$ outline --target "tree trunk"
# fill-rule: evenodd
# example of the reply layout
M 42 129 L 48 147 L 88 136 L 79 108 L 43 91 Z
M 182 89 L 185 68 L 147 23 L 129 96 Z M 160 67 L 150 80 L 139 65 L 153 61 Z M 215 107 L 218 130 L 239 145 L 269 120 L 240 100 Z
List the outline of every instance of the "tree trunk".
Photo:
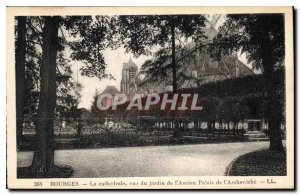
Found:
M 264 69 L 265 81 L 267 96 L 267 108 L 266 117 L 268 121 L 269 126 L 270 138 L 270 150 L 277 151 L 282 151 L 284 150 L 282 142 L 281 132 L 280 128 L 281 114 L 281 110 L 278 106 L 280 101 L 278 96 L 276 93 L 276 88 L 275 83 L 276 83 L 274 75 L 274 60 L 273 50 L 272 52 L 273 47 L 270 44 L 270 36 L 267 30 L 267 28 L 262 36 L 262 42 L 261 40 L 262 48 L 262 61 Z
M 176 58 L 175 43 L 175 26 L 171 19 L 171 30 L 172 48 L 172 81 L 173 93 L 176 93 L 177 91 L 177 72 L 176 61 L 175 56 Z M 180 137 L 181 135 L 178 122 L 176 119 L 174 122 L 174 128 L 173 137 Z
M 173 92 L 176 93 L 177 91 L 177 70 L 175 58 L 176 58 L 175 43 L 175 29 L 174 22 L 173 24 L 171 20 L 171 31 L 172 47 L 172 77 L 173 75 L 172 80 Z
M 22 16 L 20 16 L 16 18 L 18 22 L 17 31 L 16 51 L 15 55 L 16 65 L 15 69 L 16 83 L 16 121 L 17 139 L 17 143 L 18 143 L 23 140 L 23 136 L 22 132 L 23 130 L 24 112 L 24 93 L 25 71 L 25 66 L 26 44 L 26 17 Z
M 77 135 L 80 139 L 82 135 L 82 126 L 83 128 L 82 122 L 80 118 L 77 118 L 77 124 L 78 122 L 77 129 Z
M 54 115 L 54 111 L 56 103 L 56 61 L 58 41 L 58 37 L 59 17 L 45 17 L 45 21 L 42 38 L 43 40 L 42 53 L 42 64 L 40 69 L 41 81 L 41 86 L 39 100 L 38 115 L 36 128 L 37 134 L 37 138 L 32 165 L 32 174 L 37 177 L 47 177 L 47 173 L 54 168 L 54 131 L 53 127 Z

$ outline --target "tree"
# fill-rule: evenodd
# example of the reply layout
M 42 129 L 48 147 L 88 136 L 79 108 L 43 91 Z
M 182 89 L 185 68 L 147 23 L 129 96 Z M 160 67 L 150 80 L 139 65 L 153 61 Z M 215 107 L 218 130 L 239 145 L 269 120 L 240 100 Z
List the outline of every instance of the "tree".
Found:
M 53 173 L 58 173 L 59 168 L 54 163 L 54 136 L 53 123 L 56 103 L 57 91 L 57 65 L 59 62 L 59 54 L 67 45 L 72 52 L 71 57 L 74 60 L 79 60 L 87 65 L 80 69 L 83 75 L 93 77 L 98 77 L 99 79 L 108 77 L 109 75 L 105 74 L 105 69 L 106 65 L 101 50 L 105 49 L 107 44 L 106 41 L 111 39 L 107 38 L 110 23 L 109 22 L 110 18 L 105 16 L 96 16 L 94 20 L 91 16 L 66 17 L 52 16 L 54 17 L 47 16 L 42 18 L 43 20 L 42 37 L 42 59 L 40 69 L 40 89 L 38 109 L 38 115 L 36 121 L 36 126 L 37 138 L 31 170 L 34 177 L 51 177 Z M 64 33 L 69 33 L 69 36 L 73 36 L 74 40 L 68 41 Z
M 37 140 L 36 147 L 34 153 L 32 165 L 32 172 L 38 177 L 44 176 L 45 173 L 49 171 L 54 169 L 54 131 L 53 126 L 54 112 L 56 100 L 56 59 L 58 47 L 58 32 L 60 17 L 45 17 L 45 24 L 44 24 L 42 40 L 43 40 L 42 53 L 42 65 L 40 70 L 41 78 L 41 85 L 39 101 L 38 116 L 36 124 L 37 136 Z
M 97 103 L 98 98 L 100 94 L 99 93 L 97 89 L 96 89 L 94 94 L 92 103 L 91 110 L 92 117 L 97 117 L 100 111 L 98 108 Z
M 119 28 L 119 42 L 124 45 L 127 52 L 131 51 L 135 56 L 142 55 L 151 55 L 154 48 L 158 49 L 157 50 L 154 55 L 154 60 L 148 60 L 143 64 L 141 73 L 142 72 L 145 76 L 144 82 L 159 82 L 164 81 L 169 82 L 169 75 L 172 75 L 171 83 L 172 81 L 173 92 L 177 92 L 178 88 L 178 82 L 180 73 L 178 71 L 180 67 L 176 60 L 176 55 L 181 51 L 185 51 L 183 40 L 187 41 L 189 38 L 193 39 L 196 43 L 200 44 L 205 35 L 204 36 L 205 19 L 204 15 L 134 15 L 132 16 L 119 16 L 116 23 Z M 175 120 L 174 137 L 178 137 L 180 133 L 177 120 Z
M 284 67 L 285 48 L 284 21 L 284 14 L 236 14 L 232 15 L 227 15 L 227 19 L 220 29 L 219 33 L 211 46 L 210 50 L 213 57 L 218 58 L 222 55 L 227 54 L 232 51 L 238 51 L 245 52 L 249 63 L 252 62 L 254 68 L 261 69 L 263 72 L 265 79 L 267 105 L 266 117 L 268 121 L 270 136 L 270 150 L 282 151 L 283 149 L 280 126 L 283 120 L 283 106 L 279 107 L 278 106 L 284 97 L 280 96 L 284 90 L 284 86 L 280 87 L 275 86 L 276 80 L 276 76 L 275 78 L 276 71 Z
M 42 31 L 44 23 L 44 19 L 41 17 L 31 17 L 16 17 L 15 34 L 16 32 L 16 50 L 15 54 L 16 58 L 16 94 L 17 132 L 17 143 L 25 141 L 22 133 L 23 129 L 23 124 L 33 122 L 37 115 L 40 87 L 40 68 L 42 61 Z M 72 73 L 70 61 L 63 50 L 65 42 L 62 37 L 58 37 L 59 47 L 57 57 L 56 79 L 58 84 L 57 89 L 57 99 L 55 111 L 55 116 L 62 116 L 64 113 L 69 111 L 72 106 L 77 106 L 80 98 L 81 85 L 72 78 Z
M 179 65 L 176 61 L 176 53 L 184 49 L 183 41 L 192 38 L 195 42 L 200 43 L 204 36 L 205 19 L 204 15 L 142 15 L 136 16 L 120 16 L 117 21 L 119 28 L 120 35 L 119 40 L 124 46 L 127 52 L 131 51 L 136 55 L 151 55 L 154 47 L 158 48 L 154 56 L 154 61 L 150 60 L 145 62 L 142 68 L 142 72 L 146 75 L 146 80 L 159 81 L 168 79 L 169 70 L 171 70 L 173 91 L 176 92 L 178 88 L 178 75 Z
M 105 118 L 107 117 L 108 113 L 107 111 L 100 110 L 97 105 L 98 98 L 100 94 L 99 93 L 97 89 L 96 88 L 95 94 L 94 94 L 91 108 L 90 112 L 93 119 L 92 123 L 96 122 L 97 123 L 104 123 L 106 119 Z M 94 119 L 98 119 L 96 120 L 94 122 Z
M 16 81 L 16 116 L 17 124 L 16 122 L 17 136 L 17 143 L 19 143 L 22 139 L 23 135 L 22 134 L 23 124 L 24 106 L 23 99 L 24 95 L 25 71 L 25 66 L 26 44 L 26 17 L 24 16 L 20 16 L 18 17 L 17 18 L 17 32 L 16 49 L 15 53 L 16 65 L 16 78 L 18 78 Z

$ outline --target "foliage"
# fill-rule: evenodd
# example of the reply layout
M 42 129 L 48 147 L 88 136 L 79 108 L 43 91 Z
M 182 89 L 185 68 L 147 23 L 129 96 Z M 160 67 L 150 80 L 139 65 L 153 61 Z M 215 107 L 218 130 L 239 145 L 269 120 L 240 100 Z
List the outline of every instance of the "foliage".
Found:
M 276 152 L 268 150 L 259 150 L 261 151 L 257 151 L 246 154 L 239 157 L 234 161 L 230 170 L 228 170 L 228 175 L 231 176 L 286 176 L 287 172 L 286 161 L 286 153 L 284 152 Z
M 284 120 L 284 103 L 285 99 L 284 94 L 285 88 L 281 85 L 276 85 L 277 82 L 275 74 L 276 70 L 282 71 L 284 69 L 285 49 L 285 39 L 284 14 L 275 13 L 277 14 L 232 14 L 227 16 L 227 20 L 221 28 L 219 33 L 211 45 L 211 55 L 219 60 L 222 55 L 227 54 L 232 51 L 240 51 L 246 54 L 249 63 L 252 62 L 252 66 L 257 69 L 261 69 L 263 73 L 265 89 L 264 93 L 266 106 L 265 117 L 268 122 L 268 127 L 270 131 L 270 149 L 276 151 L 280 151 L 284 150 L 281 137 L 280 126 Z
M 91 109 L 91 117 L 94 119 L 98 119 L 95 121 L 102 123 L 106 122 L 105 121 L 105 117 L 107 117 L 107 112 L 105 111 L 100 110 L 97 106 L 97 101 L 100 94 L 99 94 L 97 90 L 96 89 L 93 99 Z
M 114 27 L 111 21 L 111 18 L 107 16 L 94 16 L 96 17 L 88 16 L 68 16 L 63 19 L 63 25 L 73 40 L 69 40 L 68 45 L 72 51 L 71 55 L 71 59 L 82 62 L 86 65 L 80 68 L 80 70 L 82 75 L 90 77 L 96 77 L 100 79 L 107 78 L 111 78 L 113 77 L 105 72 L 106 65 L 103 54 L 101 52 L 109 46 L 109 42 L 112 38 L 112 34 L 109 32 L 113 31 Z
M 203 84 L 197 88 L 185 88 L 178 91 L 179 94 L 184 93 L 195 93 L 199 94 L 199 98 L 203 100 L 203 111 L 171 111 L 167 109 L 162 111 L 160 108 L 160 103 L 154 106 L 151 106 L 148 111 L 139 111 L 135 109 L 131 109 L 130 111 L 126 110 L 129 102 L 125 103 L 124 105 L 118 106 L 115 112 L 111 111 L 110 114 L 112 114 L 116 117 L 131 118 L 135 119 L 139 116 L 154 116 L 159 118 L 170 117 L 190 117 L 190 119 L 195 119 L 195 121 L 214 122 L 237 122 L 245 120 L 243 119 L 256 118 L 264 118 L 266 110 L 266 97 L 264 96 L 265 88 L 263 75 L 250 75 L 252 76 L 232 78 L 220 81 Z M 283 75 L 285 74 L 281 71 L 276 71 L 276 77 L 278 81 L 274 86 L 278 89 L 284 88 Z M 144 106 L 146 98 L 141 98 L 142 105 Z M 280 107 L 284 106 L 284 103 L 277 105 Z M 284 99 L 282 93 L 280 98 Z M 178 103 L 180 106 L 180 97 Z
M 39 72 L 42 61 L 42 49 L 41 47 L 43 43 L 42 40 L 42 31 L 44 24 L 44 19 L 41 17 L 27 17 L 26 22 L 26 46 L 25 69 L 25 80 L 24 99 L 23 97 L 24 105 L 24 115 L 26 119 L 31 120 L 37 113 L 38 100 L 40 88 L 40 72 Z M 75 82 L 73 78 L 71 77 L 72 73 L 70 61 L 67 56 L 65 50 L 64 44 L 65 44 L 64 40 L 60 36 L 59 41 L 59 49 L 57 59 L 57 83 L 58 87 L 57 92 L 57 97 L 56 114 L 60 114 L 68 110 L 73 106 L 77 105 L 80 98 L 81 85 Z
M 37 86 L 31 85 L 32 89 L 39 93 L 38 107 L 38 111 L 36 119 L 36 137 L 37 137 L 31 169 L 32 174 L 38 177 L 42 177 L 50 173 L 55 170 L 54 161 L 54 124 L 55 112 L 59 115 L 76 115 L 78 118 L 79 112 L 77 109 L 79 94 L 81 87 L 79 83 L 72 83 L 72 72 L 69 57 L 74 61 L 79 60 L 86 64 L 80 69 L 82 74 L 86 76 L 92 77 L 96 76 L 100 79 L 109 77 L 104 72 L 106 65 L 101 51 L 105 49 L 108 38 L 103 36 L 107 34 L 107 21 L 110 17 L 102 16 L 95 17 L 89 16 L 62 17 L 60 16 L 46 16 L 42 17 L 28 17 L 28 29 L 30 29 L 29 36 L 35 36 L 31 39 L 26 39 L 31 51 L 28 62 L 29 62 L 31 74 L 28 74 L 32 82 L 35 78 Z M 21 52 L 16 52 L 16 57 L 21 56 Z M 29 103 L 36 104 L 36 101 L 25 101 Z M 66 54 L 71 52 L 71 57 Z M 67 106 L 70 110 L 65 110 Z M 23 96 L 27 98 L 32 96 Z M 80 136 L 80 127 L 78 133 Z
M 233 51 L 239 51 L 239 50 L 247 55 L 248 63 L 253 63 L 253 67 L 257 69 L 263 68 L 262 60 L 264 52 L 262 45 L 264 39 L 270 39 L 270 47 L 273 51 L 273 56 L 274 60 L 276 67 L 282 66 L 284 63 L 285 49 L 284 38 L 284 18 L 283 14 L 229 14 L 224 24 L 220 27 L 219 32 L 213 43 L 210 48 L 213 57 L 219 58 L 223 55 L 231 53 Z M 267 37 L 262 36 L 267 32 Z
M 90 77 L 96 77 L 100 79 L 105 78 L 112 78 L 112 76 L 105 73 L 105 69 L 106 65 L 101 51 L 105 49 L 108 45 L 109 35 L 112 35 L 108 32 L 111 27 L 110 22 L 110 18 L 106 16 L 97 16 L 93 18 L 90 16 L 69 16 L 61 18 L 59 33 L 59 42 L 57 60 L 57 70 L 56 74 L 58 88 L 57 89 L 56 115 L 63 117 L 73 107 L 78 105 L 81 97 L 80 93 L 82 89 L 82 85 L 75 80 L 72 76 L 73 72 L 71 67 L 74 66 L 74 61 L 82 61 L 85 65 L 80 68 L 81 74 Z M 42 31 L 44 24 L 44 17 L 27 17 L 26 24 L 26 58 L 25 69 L 24 110 L 25 118 L 34 118 L 37 111 L 40 83 L 40 69 L 42 54 Z M 71 50 L 71 55 L 68 54 Z M 73 61 L 70 60 L 70 56 Z
M 119 40 L 124 46 L 127 52 L 133 52 L 134 56 L 145 55 L 151 55 L 153 56 L 152 60 L 146 61 L 142 66 L 141 72 L 145 75 L 145 81 L 157 82 L 166 81 L 168 75 L 173 74 L 173 90 L 177 89 L 177 80 L 179 80 L 178 74 L 176 72 L 181 68 L 175 62 L 175 53 L 177 52 L 184 51 L 184 44 L 189 38 L 199 44 L 205 37 L 204 33 L 205 21 L 204 15 L 140 15 L 138 16 L 135 15 L 131 16 L 119 16 L 117 22 L 119 29 Z M 156 50 L 153 55 L 152 49 Z

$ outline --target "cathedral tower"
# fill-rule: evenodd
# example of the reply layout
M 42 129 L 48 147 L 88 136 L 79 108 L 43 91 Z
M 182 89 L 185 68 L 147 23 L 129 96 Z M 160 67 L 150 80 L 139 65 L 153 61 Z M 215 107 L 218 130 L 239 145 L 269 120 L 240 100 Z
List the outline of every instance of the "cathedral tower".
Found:
M 131 57 L 127 63 L 123 63 L 122 74 L 121 84 L 120 89 L 121 89 L 121 93 L 128 95 L 133 95 L 137 90 L 137 80 L 136 82 L 138 71 L 138 66 L 133 62 Z

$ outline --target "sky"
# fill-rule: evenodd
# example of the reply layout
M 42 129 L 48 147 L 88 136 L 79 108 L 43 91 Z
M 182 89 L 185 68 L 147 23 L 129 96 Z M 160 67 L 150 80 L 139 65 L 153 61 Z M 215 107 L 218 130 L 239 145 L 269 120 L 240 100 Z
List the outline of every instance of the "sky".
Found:
M 140 56 L 135 59 L 131 53 L 126 53 L 124 48 L 121 47 L 115 50 L 109 49 L 103 51 L 103 55 L 105 59 L 107 66 L 106 72 L 111 75 L 116 79 L 114 80 L 104 79 L 100 81 L 98 78 L 90 78 L 85 76 L 81 76 L 78 72 L 78 82 L 82 84 L 83 87 L 81 93 L 82 96 L 78 108 L 85 108 L 89 110 L 92 104 L 94 93 L 95 95 L 96 89 L 100 93 L 109 85 L 115 86 L 120 91 L 120 86 L 122 69 L 123 63 L 128 62 L 129 59 L 132 58 L 133 62 L 140 68 L 143 63 L 147 60 L 152 58 L 152 56 Z M 72 66 L 73 74 L 74 79 L 77 80 L 77 67 L 79 70 L 82 65 L 83 67 L 83 63 L 75 61 L 71 63 L 75 64 Z M 245 55 L 238 55 L 238 58 L 251 69 L 251 65 L 248 64 Z M 221 16 L 216 25 L 216 29 L 225 22 L 225 16 Z
M 78 77 L 78 82 L 82 84 L 83 88 L 81 94 L 82 96 L 79 104 L 79 108 L 83 108 L 90 109 L 96 90 L 100 93 L 109 85 L 115 86 L 120 91 L 120 86 L 122 69 L 123 63 L 128 61 L 131 58 L 138 65 L 139 69 L 146 60 L 151 58 L 151 56 L 141 56 L 138 58 L 133 58 L 131 53 L 125 53 L 125 48 L 120 48 L 116 50 L 107 49 L 103 52 L 105 60 L 107 66 L 106 73 L 111 74 L 116 80 L 104 79 L 100 81 L 98 78 L 90 78 L 85 76 L 81 76 L 79 72 Z M 82 65 L 84 65 L 80 62 L 74 62 L 74 66 L 72 66 L 73 74 L 76 81 L 77 79 L 77 65 L 79 70 Z

